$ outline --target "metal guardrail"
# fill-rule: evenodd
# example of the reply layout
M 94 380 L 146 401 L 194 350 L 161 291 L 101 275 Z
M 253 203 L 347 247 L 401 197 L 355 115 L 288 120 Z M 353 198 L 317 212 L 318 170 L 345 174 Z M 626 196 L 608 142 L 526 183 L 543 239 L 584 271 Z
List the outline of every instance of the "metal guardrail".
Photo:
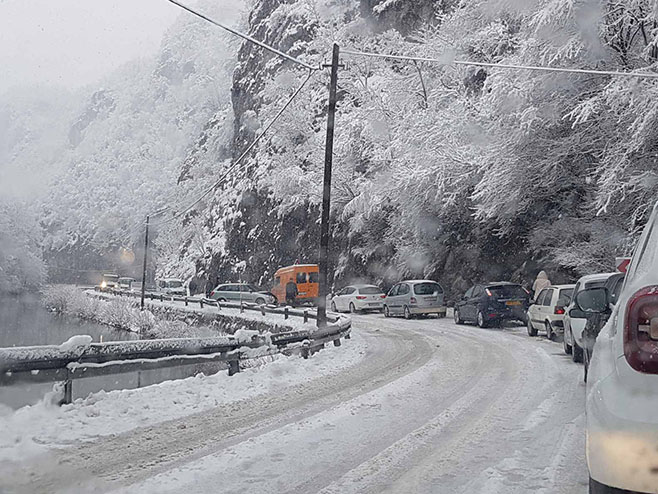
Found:
M 351 319 L 341 316 L 332 316 L 329 326 L 312 330 L 292 331 L 273 334 L 254 334 L 247 337 L 185 338 L 94 343 L 69 349 L 61 346 L 43 346 L 0 348 L 0 387 L 20 383 L 43 383 L 60 381 L 64 383 L 64 397 L 62 403 L 70 403 L 72 399 L 72 382 L 78 379 L 195 364 L 217 362 L 226 362 L 229 376 L 239 372 L 241 360 L 283 353 L 290 354 L 297 353 L 306 358 L 323 348 L 325 344 L 333 341 L 335 346 L 340 346 L 342 338 L 350 339 Z M 257 305 L 255 310 L 294 315 L 291 310 L 266 308 Z M 240 304 L 221 303 L 221 307 L 240 306 Z M 314 314 L 305 311 L 300 316 L 313 318 Z M 247 311 L 255 308 L 243 306 Z M 203 302 L 212 305 L 212 300 Z
M 246 302 L 237 303 L 233 302 L 222 302 L 204 297 L 168 295 L 161 292 L 145 292 L 145 299 L 153 301 L 168 302 L 183 302 L 187 308 L 198 304 L 201 310 L 206 306 L 217 307 L 220 311 L 222 307 L 238 309 L 242 312 L 247 311 L 259 312 L 263 315 L 268 314 L 279 314 L 284 316 L 287 320 L 290 316 L 303 318 L 305 323 L 312 319 L 317 319 L 317 313 L 308 309 L 298 309 L 287 306 L 283 307 L 268 305 L 259 305 L 254 303 Z M 101 294 L 108 294 L 136 298 L 140 298 L 142 294 L 127 290 L 107 289 L 101 290 L 97 287 L 93 288 Z M 331 323 L 335 323 L 340 320 L 340 316 L 328 314 L 327 321 Z

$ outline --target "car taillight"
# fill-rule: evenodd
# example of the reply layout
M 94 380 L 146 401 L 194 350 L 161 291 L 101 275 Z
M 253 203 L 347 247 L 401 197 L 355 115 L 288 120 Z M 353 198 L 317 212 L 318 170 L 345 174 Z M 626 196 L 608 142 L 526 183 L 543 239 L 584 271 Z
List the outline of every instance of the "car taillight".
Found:
M 387 295 L 383 294 L 379 297 L 383 299 L 387 297 L 385 296 Z
M 417 301 L 415 297 L 411 297 L 410 299 L 410 303 L 413 304 L 417 303 Z
M 559 315 L 563 315 L 565 314 L 565 310 L 564 307 L 559 306 L 555 306 L 554 310 L 554 314 Z
M 627 305 L 624 326 L 624 336 L 623 340 L 625 357 L 630 366 L 637 371 L 645 373 L 658 374 L 658 286 L 650 286 L 637 291 L 630 299 Z
M 356 299 L 359 300 L 364 300 L 368 297 L 364 296 L 356 296 Z
M 214 296 L 214 292 L 215 294 L 214 290 L 210 292 L 210 297 Z
M 487 288 L 488 289 L 485 289 L 486 294 L 490 297 L 492 296 L 492 292 Z

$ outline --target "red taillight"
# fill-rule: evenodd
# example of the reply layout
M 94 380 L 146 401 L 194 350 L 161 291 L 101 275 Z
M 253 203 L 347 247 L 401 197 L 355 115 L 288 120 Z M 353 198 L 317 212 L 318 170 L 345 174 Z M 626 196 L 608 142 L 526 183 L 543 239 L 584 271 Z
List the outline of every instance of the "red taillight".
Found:
M 558 306 L 557 305 L 554 309 L 554 314 L 559 315 L 563 315 L 565 314 L 565 310 L 564 307 Z
M 637 371 L 645 373 L 658 374 L 658 286 L 650 286 L 637 291 L 630 299 L 627 305 L 624 326 L 624 355 L 630 366 Z
M 492 296 L 492 292 L 487 288 L 488 289 L 485 289 L 486 294 L 490 297 Z
M 214 296 L 214 292 L 215 294 L 214 290 L 210 292 L 210 297 Z
M 384 298 L 386 298 L 386 296 L 387 295 L 383 294 L 379 297 L 383 299 Z
M 364 300 L 368 297 L 364 296 L 356 296 L 356 299 L 359 300 Z
M 417 303 L 417 299 L 415 297 L 411 297 L 410 299 L 410 303 L 413 304 Z

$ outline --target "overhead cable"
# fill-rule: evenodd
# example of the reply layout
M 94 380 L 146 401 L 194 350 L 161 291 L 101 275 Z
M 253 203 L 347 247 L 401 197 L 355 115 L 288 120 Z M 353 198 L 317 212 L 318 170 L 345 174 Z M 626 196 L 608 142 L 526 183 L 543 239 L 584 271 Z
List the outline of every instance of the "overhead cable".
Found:
M 658 73 L 631 72 L 613 71 L 606 71 L 591 69 L 578 69 L 554 67 L 543 66 L 523 65 L 506 64 L 455 60 L 445 60 L 430 58 L 383 54 L 377 53 L 347 50 L 341 50 L 341 55 L 347 55 L 389 59 L 406 61 L 427 62 L 438 63 L 444 65 L 453 65 L 474 66 L 518 70 L 526 70 L 548 72 L 571 73 L 601 76 L 614 76 L 644 78 L 658 78 Z
M 279 56 L 311 70 L 318 70 L 318 67 L 314 67 L 275 48 L 262 42 L 257 40 L 250 36 L 214 20 L 207 16 L 183 4 L 176 0 L 166 0 L 171 3 L 200 18 L 237 36 Z
M 224 172 L 220 178 L 216 181 L 196 199 L 181 211 L 174 214 L 171 218 L 158 222 L 152 222 L 151 225 L 163 225 L 175 220 L 188 212 L 200 202 L 219 187 L 240 164 L 254 147 L 264 136 L 290 105 L 314 74 L 314 72 L 309 70 L 309 73 L 302 83 L 295 91 L 275 116 L 269 122 L 245 150 L 228 169 Z

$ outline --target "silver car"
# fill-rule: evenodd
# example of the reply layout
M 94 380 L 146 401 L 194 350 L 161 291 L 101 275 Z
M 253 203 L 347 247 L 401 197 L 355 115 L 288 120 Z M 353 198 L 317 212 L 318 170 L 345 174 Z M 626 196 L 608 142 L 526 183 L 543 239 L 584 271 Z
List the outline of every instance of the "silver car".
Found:
M 210 294 L 210 298 L 222 302 L 241 302 L 255 303 L 259 305 L 276 303 L 276 298 L 270 293 L 265 291 L 261 291 L 256 287 L 252 285 L 244 283 L 227 283 L 218 285 Z
M 446 313 L 446 308 L 444 304 L 444 291 L 440 284 L 431 280 L 406 280 L 393 286 L 389 291 L 384 301 L 384 313 L 386 317 L 397 315 L 403 315 L 406 319 L 410 319 L 415 315 L 437 314 L 438 317 L 445 317 Z

